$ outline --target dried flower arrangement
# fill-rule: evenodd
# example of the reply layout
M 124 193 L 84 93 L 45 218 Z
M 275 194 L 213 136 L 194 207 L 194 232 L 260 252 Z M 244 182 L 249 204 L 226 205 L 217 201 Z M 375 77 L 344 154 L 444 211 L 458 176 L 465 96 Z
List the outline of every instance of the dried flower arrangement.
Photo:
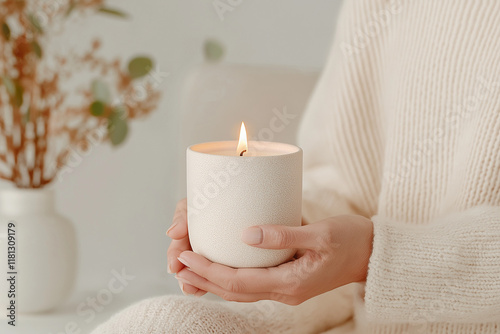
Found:
M 58 171 L 65 166 L 70 151 L 76 147 L 81 150 L 86 150 L 92 141 L 110 141 L 114 146 L 122 143 L 128 132 L 127 120 L 147 115 L 157 107 L 160 95 L 154 84 L 144 79 L 153 67 L 152 61 L 147 57 L 137 57 L 128 62 L 128 66 L 124 66 L 119 58 L 108 60 L 97 55 L 100 44 L 99 40 L 94 41 L 88 51 L 81 54 L 74 52 L 45 56 L 43 47 L 49 42 L 48 30 L 55 25 L 64 23 L 69 16 L 95 12 L 118 16 L 125 16 L 123 12 L 107 7 L 104 0 L 5 0 L 0 8 L 0 178 L 10 181 L 20 188 L 39 188 L 45 186 L 55 179 Z M 96 78 L 87 83 L 85 88 L 67 89 L 68 80 L 77 73 L 93 74 Z

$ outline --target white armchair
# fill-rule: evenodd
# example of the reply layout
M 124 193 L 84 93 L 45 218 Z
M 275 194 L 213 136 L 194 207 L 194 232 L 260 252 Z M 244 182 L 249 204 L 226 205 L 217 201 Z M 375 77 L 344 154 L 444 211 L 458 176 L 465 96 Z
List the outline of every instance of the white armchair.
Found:
M 237 139 L 241 121 L 245 121 L 250 136 L 256 136 L 263 128 L 270 128 L 270 121 L 275 115 L 276 110 L 281 111 L 285 110 L 296 117 L 290 121 L 282 131 L 275 131 L 272 140 L 291 143 L 295 143 L 295 135 L 300 122 L 301 116 L 317 79 L 317 73 L 300 71 L 295 69 L 258 66 L 219 64 L 208 64 L 195 67 L 187 77 L 183 90 L 181 109 L 182 115 L 182 140 L 187 144 L 216 140 L 224 140 Z M 269 139 L 267 131 L 263 131 L 263 139 Z
M 193 69 L 187 77 L 183 89 L 181 107 L 181 127 L 180 146 L 183 151 L 189 145 L 201 142 L 224 140 L 237 140 L 241 121 L 245 122 L 249 138 L 253 139 L 291 143 L 296 143 L 296 135 L 304 109 L 318 77 L 318 72 L 276 67 L 224 64 L 203 64 Z M 184 162 L 182 162 L 179 175 L 185 174 Z M 180 192 L 184 193 L 184 183 L 180 183 Z
M 303 113 L 318 76 L 316 72 L 304 72 L 291 69 L 269 67 L 217 64 L 197 66 L 188 76 L 182 91 L 180 144 L 182 157 L 188 145 L 200 142 L 237 139 L 241 120 L 246 122 L 248 135 L 257 139 L 292 143 L 296 143 L 296 133 Z M 276 328 L 291 323 L 302 328 L 294 327 L 297 332 L 316 332 L 345 322 L 352 315 L 352 308 L 344 305 L 350 305 L 353 285 L 343 289 L 337 289 L 306 302 L 292 310 L 288 305 L 277 303 L 266 304 L 246 303 L 214 303 L 219 297 L 209 294 L 201 299 L 187 298 L 169 295 L 145 300 L 124 310 L 116 315 L 98 328 L 91 334 L 103 334 L 119 332 L 123 329 L 140 328 L 145 332 L 159 324 L 167 332 L 177 330 L 181 325 L 193 332 L 201 332 L 203 326 L 212 326 L 214 331 L 229 324 L 234 331 L 241 332 L 255 325 L 255 320 L 247 314 L 256 315 L 260 320 L 260 326 L 267 328 L 268 332 L 279 332 Z M 354 329 L 352 321 L 329 332 L 333 334 L 350 333 Z M 185 183 L 180 183 L 179 188 L 185 193 Z M 181 168 L 179 178 L 185 173 L 185 168 Z M 195 307 L 198 311 L 192 312 Z

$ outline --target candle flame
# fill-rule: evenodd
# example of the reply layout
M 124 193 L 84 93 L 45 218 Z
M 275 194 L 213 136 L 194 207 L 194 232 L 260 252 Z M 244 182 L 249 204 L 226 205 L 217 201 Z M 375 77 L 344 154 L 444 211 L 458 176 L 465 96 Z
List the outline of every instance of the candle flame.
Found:
M 245 127 L 244 122 L 242 122 L 240 130 L 239 142 L 238 143 L 237 150 L 237 154 L 241 156 L 248 151 L 247 139 L 247 135 Z

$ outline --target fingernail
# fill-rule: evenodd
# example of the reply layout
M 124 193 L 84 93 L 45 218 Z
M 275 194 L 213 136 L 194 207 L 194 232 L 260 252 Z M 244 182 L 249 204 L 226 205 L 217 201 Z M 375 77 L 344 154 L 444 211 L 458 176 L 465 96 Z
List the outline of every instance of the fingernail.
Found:
M 180 257 L 177 258 L 179 262 L 180 262 L 187 267 L 190 267 L 187 261 L 184 259 Z
M 166 233 L 167 233 L 168 236 L 169 232 L 179 223 L 175 222 L 177 223 L 173 223 L 169 229 L 168 229 Z
M 185 284 L 191 284 L 189 281 L 183 278 L 178 276 L 177 274 L 175 277 L 175 278 L 179 281 Z
M 202 297 L 205 293 L 206 292 L 202 290 L 198 290 L 194 295 L 196 297 Z
M 167 272 L 170 274 L 172 274 L 172 271 L 169 263 L 167 267 Z
M 190 284 L 191 286 L 191 283 L 187 280 L 178 276 L 178 275 L 173 276 L 178 280 L 179 284 L 181 287 L 184 293 L 187 294 L 185 293 L 183 288 L 184 284 Z
M 244 231 L 242 237 L 242 241 L 250 245 L 257 245 L 261 243 L 263 238 L 263 233 L 261 228 L 259 227 L 250 227 Z
M 178 279 L 178 283 L 181 290 L 184 295 L 187 296 L 188 294 L 184 291 L 183 286 L 183 282 L 179 280 Z

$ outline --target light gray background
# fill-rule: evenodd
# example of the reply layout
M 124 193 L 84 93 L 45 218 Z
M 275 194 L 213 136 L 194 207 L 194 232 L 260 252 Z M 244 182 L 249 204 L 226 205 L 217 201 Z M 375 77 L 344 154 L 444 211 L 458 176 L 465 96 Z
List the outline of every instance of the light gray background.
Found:
M 55 185 L 59 211 L 71 219 L 76 228 L 79 245 L 79 272 L 76 290 L 69 302 L 51 315 L 18 317 L 20 326 L 11 333 L 67 333 L 64 328 L 66 322 L 74 320 L 85 334 L 108 315 L 132 301 L 165 293 L 178 293 L 177 281 L 166 274 L 166 253 L 169 241 L 165 234 L 171 220 L 176 202 L 183 194 L 184 178 L 178 177 L 184 158 L 184 148 L 179 147 L 179 98 L 183 80 L 190 69 L 203 61 L 202 46 L 206 38 L 215 38 L 223 43 L 226 49 L 225 61 L 233 63 L 288 66 L 301 69 L 320 69 L 324 62 L 332 39 L 336 18 L 341 1 L 329 0 L 308 1 L 296 0 L 244 0 L 231 12 L 227 12 L 223 21 L 219 19 L 211 1 L 201 0 L 112 0 L 109 4 L 130 13 L 132 18 L 125 20 L 117 19 L 103 15 L 97 15 L 82 19 L 64 31 L 59 47 L 84 46 L 93 36 L 100 36 L 103 42 L 103 55 L 111 57 L 119 55 L 126 58 L 135 54 L 146 53 L 153 56 L 161 71 L 170 73 L 160 87 L 164 95 L 158 110 L 145 120 L 133 123 L 128 141 L 116 150 L 106 144 L 95 148 L 71 174 L 65 175 L 63 181 Z M 112 276 L 112 269 L 123 269 L 137 278 L 93 320 L 88 322 L 74 311 L 78 304 L 97 294 L 100 289 L 105 288 Z M 0 188 L 9 187 L 4 183 L 0 183 Z M 2 320 L 0 331 L 4 333 Z

